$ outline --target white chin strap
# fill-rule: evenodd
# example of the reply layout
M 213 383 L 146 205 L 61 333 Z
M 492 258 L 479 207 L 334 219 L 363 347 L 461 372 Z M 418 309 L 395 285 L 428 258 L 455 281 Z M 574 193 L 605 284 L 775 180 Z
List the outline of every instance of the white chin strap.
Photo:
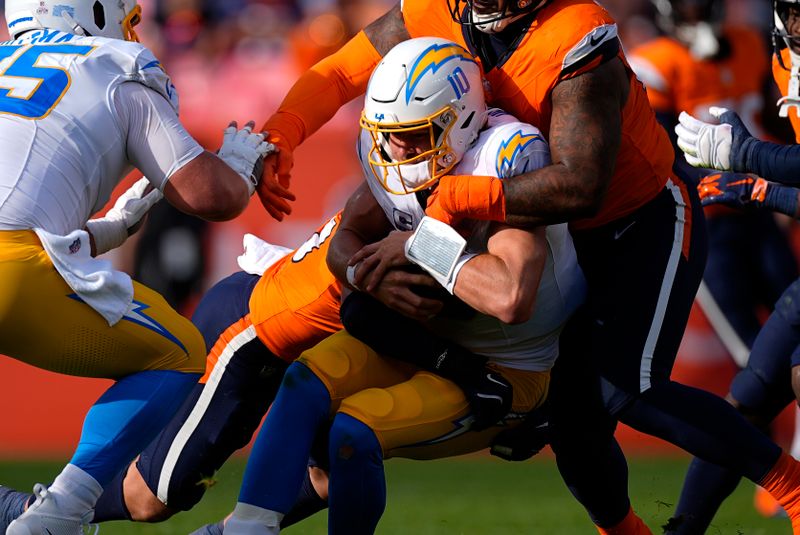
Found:
M 719 51 L 720 45 L 712 26 L 706 22 L 700 22 L 693 24 L 680 25 L 676 27 L 676 37 L 681 41 L 689 45 L 691 55 L 696 59 L 701 60 L 705 60 L 715 56 Z
M 778 100 L 777 105 L 779 109 L 779 116 L 784 117 L 788 117 L 790 108 L 794 107 L 798 117 L 800 117 L 800 54 L 795 53 L 790 47 L 789 49 L 791 64 L 791 72 L 788 87 L 787 95 Z
M 496 12 L 485 14 L 477 13 L 473 8 L 472 13 L 472 20 L 476 28 L 483 33 L 498 33 L 505 29 L 508 25 L 526 15 L 526 13 L 521 13 L 513 17 L 497 18 L 502 16 L 500 12 Z

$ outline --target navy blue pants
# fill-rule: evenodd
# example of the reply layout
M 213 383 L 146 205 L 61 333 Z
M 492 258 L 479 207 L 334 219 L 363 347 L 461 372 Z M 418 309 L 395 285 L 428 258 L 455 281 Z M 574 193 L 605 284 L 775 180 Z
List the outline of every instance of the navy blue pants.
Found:
M 612 434 L 619 420 L 642 432 L 660 437 L 698 456 L 719 464 L 734 467 L 752 479 L 762 478 L 777 459 L 781 450 L 719 397 L 670 381 L 670 375 L 693 301 L 705 267 L 707 247 L 703 215 L 695 189 L 671 182 L 657 197 L 632 214 L 599 228 L 573 234 L 578 257 L 590 287 L 586 305 L 571 319 L 562 336 L 561 355 L 555 365 L 551 387 L 552 445 L 562 477 L 597 525 L 609 528 L 623 519 L 630 505 L 627 495 L 627 465 Z
M 152 492 L 172 509 L 189 510 L 200 501 L 212 477 L 232 453 L 248 444 L 275 396 L 287 364 L 272 354 L 256 336 L 244 333 L 223 352 L 206 384 L 198 384 L 171 422 L 141 454 L 136 465 Z M 240 272 L 221 281 L 205 294 L 198 306 L 192 319 L 203 335 L 210 350 L 225 330 L 249 313 L 249 297 L 259 277 Z

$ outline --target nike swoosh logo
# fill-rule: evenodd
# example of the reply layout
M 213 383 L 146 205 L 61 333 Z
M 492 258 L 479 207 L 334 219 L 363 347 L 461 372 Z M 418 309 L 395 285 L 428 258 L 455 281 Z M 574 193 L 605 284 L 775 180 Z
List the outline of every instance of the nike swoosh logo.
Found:
M 45 529 L 45 535 L 53 535 L 51 531 L 47 528 L 45 526 L 44 531 Z
M 606 32 L 604 31 L 600 33 L 592 36 L 591 35 L 589 42 L 590 47 L 594 47 L 599 43 L 604 40 L 606 36 Z
M 494 378 L 491 373 L 487 373 L 489 374 L 486 374 L 486 378 L 490 381 L 501 386 L 506 387 L 508 386 L 504 383 Z
M 477 397 L 484 399 L 494 399 L 501 402 L 504 400 L 499 396 L 495 395 L 477 394 Z
M 622 229 L 615 232 L 614 235 L 614 240 L 617 240 L 632 227 L 632 226 L 636 224 L 636 221 L 634 221 Z

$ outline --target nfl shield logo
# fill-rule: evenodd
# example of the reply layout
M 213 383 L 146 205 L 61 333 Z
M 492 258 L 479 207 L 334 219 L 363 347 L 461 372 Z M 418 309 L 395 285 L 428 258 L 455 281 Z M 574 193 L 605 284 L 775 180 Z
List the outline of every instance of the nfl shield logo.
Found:
M 81 242 L 80 238 L 78 238 L 69 245 L 69 252 L 70 254 L 74 254 L 78 252 L 80 250 L 81 246 Z

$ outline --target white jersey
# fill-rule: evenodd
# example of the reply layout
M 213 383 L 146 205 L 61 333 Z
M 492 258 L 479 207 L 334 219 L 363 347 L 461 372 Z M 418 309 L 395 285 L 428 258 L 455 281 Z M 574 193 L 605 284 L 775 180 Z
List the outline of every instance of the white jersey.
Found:
M 84 227 L 87 220 L 107 203 L 115 186 L 136 166 L 143 171 L 156 188 L 162 189 L 170 175 L 202 152 L 200 146 L 183 130 L 177 117 L 178 98 L 174 87 L 158 61 L 148 49 L 137 43 L 99 37 L 83 37 L 51 30 L 29 31 L 17 40 L 0 43 L 0 230 L 40 228 L 60 236 Z
M 558 354 L 558 337 L 568 317 L 583 301 L 586 286 L 566 224 L 548 226 L 546 230 L 548 254 L 537 294 L 534 313 L 528 321 L 520 324 L 507 324 L 492 316 L 477 313 L 469 320 L 452 319 L 444 317 L 435 318 L 428 323 L 437 333 L 459 344 L 470 351 L 482 355 L 503 366 L 534 371 L 544 371 L 551 368 Z M 509 178 L 550 164 L 549 148 L 540 131 L 531 125 L 519 122 L 514 117 L 494 108 L 489 113 L 488 125 L 451 173 L 457 175 L 486 175 Z M 372 147 L 372 140 L 369 134 L 362 131 L 359 146 L 359 157 L 371 191 L 396 230 L 414 230 L 425 214 L 416 194 L 391 194 L 376 180 L 366 155 Z M 479 253 L 486 252 L 489 222 L 482 222 L 476 225 L 468 240 L 467 252 Z M 403 188 L 392 168 L 388 183 L 396 192 Z

